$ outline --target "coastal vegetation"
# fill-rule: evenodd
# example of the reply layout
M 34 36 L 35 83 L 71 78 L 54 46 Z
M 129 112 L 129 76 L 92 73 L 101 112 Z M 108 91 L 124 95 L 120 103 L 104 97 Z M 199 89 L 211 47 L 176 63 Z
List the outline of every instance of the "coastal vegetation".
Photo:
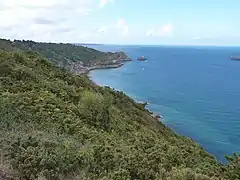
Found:
M 56 66 L 65 68 L 75 73 L 76 74 L 80 74 L 88 72 L 89 68 L 91 70 L 97 68 L 106 68 L 117 67 L 121 66 L 124 60 L 130 60 L 124 52 L 103 52 L 90 48 L 86 46 L 81 46 L 72 44 L 54 43 L 44 43 L 31 41 L 19 40 L 9 41 L 11 40 L 0 39 L 0 50 L 4 50 L 13 52 L 17 52 L 32 51 L 37 52 L 41 55 L 46 58 Z
M 0 45 L 0 93 L 0 151 L 1 155 L 0 164 L 0 179 L 13 179 L 32 180 L 36 179 L 47 180 L 72 180 L 79 179 L 92 180 L 96 179 L 103 180 L 201 180 L 240 180 L 240 157 L 237 153 L 227 158 L 228 164 L 224 165 L 219 163 L 199 145 L 189 138 L 176 134 L 151 114 L 142 103 L 137 103 L 122 92 L 117 91 L 108 87 L 100 87 L 95 84 L 84 74 L 78 76 L 61 67 L 56 67 L 52 60 L 46 55 L 50 49 L 63 56 L 67 50 L 50 44 L 42 46 L 38 52 L 33 49 L 22 48 L 18 45 L 10 45 L 8 41 Z M 59 44 L 59 46 L 69 46 L 69 56 L 64 56 L 70 59 L 70 55 L 74 50 L 75 46 Z M 90 64 L 86 59 L 85 64 Z

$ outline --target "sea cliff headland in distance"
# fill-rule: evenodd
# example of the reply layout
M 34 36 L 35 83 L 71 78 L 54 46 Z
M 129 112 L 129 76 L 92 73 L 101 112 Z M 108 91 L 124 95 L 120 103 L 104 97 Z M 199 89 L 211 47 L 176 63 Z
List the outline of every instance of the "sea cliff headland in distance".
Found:
M 229 164 L 224 165 L 220 163 L 200 146 L 189 138 L 178 135 L 165 125 L 152 116 L 143 104 L 137 103 L 124 93 L 110 88 L 97 86 L 84 74 L 76 75 L 68 68 L 72 61 L 81 61 L 84 65 L 96 62 L 102 63 L 106 60 L 103 52 L 65 44 L 41 43 L 18 41 L 14 43 L 7 41 L 0 41 L 0 134 L 1 139 L 0 144 L 1 159 L 0 176 L 3 180 L 14 179 L 96 179 L 126 179 L 153 180 L 164 179 L 182 180 L 186 179 L 201 180 L 226 180 L 239 179 L 239 156 L 235 154 L 228 158 Z M 98 58 L 93 59 L 95 53 L 104 55 L 104 59 Z
M 125 61 L 132 61 L 125 53 L 121 51 L 117 52 L 102 52 L 86 46 L 82 46 L 73 44 L 53 43 L 42 43 L 26 40 L 28 41 L 22 40 L 23 41 L 18 40 L 10 41 L 11 40 L 0 39 L 0 50 L 7 50 L 13 52 L 27 51 L 31 50 L 39 53 L 50 60 L 54 65 L 67 69 L 76 74 L 85 74 L 94 69 L 109 68 L 114 68 L 121 67 Z

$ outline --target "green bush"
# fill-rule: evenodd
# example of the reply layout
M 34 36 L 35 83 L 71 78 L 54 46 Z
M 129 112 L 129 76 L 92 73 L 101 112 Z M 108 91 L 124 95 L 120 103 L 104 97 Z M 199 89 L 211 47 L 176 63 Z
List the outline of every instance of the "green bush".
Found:
M 5 166 L 4 172 L 15 179 L 63 179 L 114 179 L 118 180 L 133 179 L 150 180 L 159 179 L 168 180 L 172 179 L 201 180 L 235 180 L 239 179 L 239 155 L 235 154 L 231 157 L 227 157 L 229 163 L 225 165 L 220 164 L 197 144 L 188 138 L 177 135 L 170 129 L 156 119 L 141 105 L 135 102 L 123 93 L 109 88 L 98 87 L 85 76 L 76 76 L 64 70 L 55 67 L 45 59 L 38 54 L 33 52 L 14 54 L 7 52 L 0 52 L 0 127 L 0 151 L 3 157 L 1 161 L 0 176 Z M 34 49 L 38 44 L 28 42 Z

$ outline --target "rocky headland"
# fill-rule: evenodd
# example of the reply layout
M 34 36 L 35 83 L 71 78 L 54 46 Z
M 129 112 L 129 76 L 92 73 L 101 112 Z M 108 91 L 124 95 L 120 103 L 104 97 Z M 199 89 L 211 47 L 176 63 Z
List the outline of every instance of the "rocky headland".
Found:
M 85 74 L 92 70 L 96 69 L 115 68 L 121 67 L 125 61 L 131 61 L 132 59 L 127 56 L 123 51 L 115 52 L 102 52 L 87 46 L 76 45 L 74 44 L 52 43 L 36 42 L 28 40 L 15 40 L 13 41 L 4 39 L 0 39 L 0 51 L 2 50 L 6 51 L 15 52 L 33 51 L 41 55 L 46 58 L 55 65 L 59 67 L 62 67 L 69 70 L 75 74 L 79 75 L 81 74 Z
M 124 52 L 120 51 L 118 52 L 106 52 L 105 55 L 106 55 L 106 59 L 103 61 L 91 61 L 94 63 L 89 63 L 88 65 L 84 65 L 81 61 L 76 62 L 72 62 L 69 67 L 70 67 L 70 71 L 78 75 L 81 74 L 87 74 L 89 71 L 97 69 L 103 69 L 114 68 L 118 68 L 124 65 L 124 62 L 133 60 L 127 56 Z

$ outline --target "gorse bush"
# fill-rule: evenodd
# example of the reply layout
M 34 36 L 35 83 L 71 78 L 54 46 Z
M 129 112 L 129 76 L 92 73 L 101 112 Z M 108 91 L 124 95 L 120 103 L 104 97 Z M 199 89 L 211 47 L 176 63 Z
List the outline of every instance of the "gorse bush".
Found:
M 53 66 L 44 58 L 33 52 L 18 53 L 0 52 L 0 86 L 0 148 L 1 156 L 0 177 L 27 180 L 39 179 L 62 180 L 68 179 L 135 180 L 156 180 L 160 179 L 167 180 L 217 180 L 224 179 L 235 180 L 240 179 L 239 168 L 239 156 L 235 153 L 233 157 L 228 157 L 229 164 L 225 165 L 220 164 L 197 144 L 188 138 L 177 135 L 156 119 L 152 117 L 148 110 L 144 109 L 144 105 L 135 102 L 123 93 L 110 88 L 97 86 L 85 76 L 76 76 L 64 70 Z
M 85 116 L 85 122 L 94 127 L 104 129 L 102 130 L 110 131 L 110 112 L 111 102 L 110 98 L 106 97 L 105 97 L 99 93 L 94 93 L 90 91 L 84 91 L 81 95 L 80 107 L 83 112 L 84 112 L 83 116 Z

